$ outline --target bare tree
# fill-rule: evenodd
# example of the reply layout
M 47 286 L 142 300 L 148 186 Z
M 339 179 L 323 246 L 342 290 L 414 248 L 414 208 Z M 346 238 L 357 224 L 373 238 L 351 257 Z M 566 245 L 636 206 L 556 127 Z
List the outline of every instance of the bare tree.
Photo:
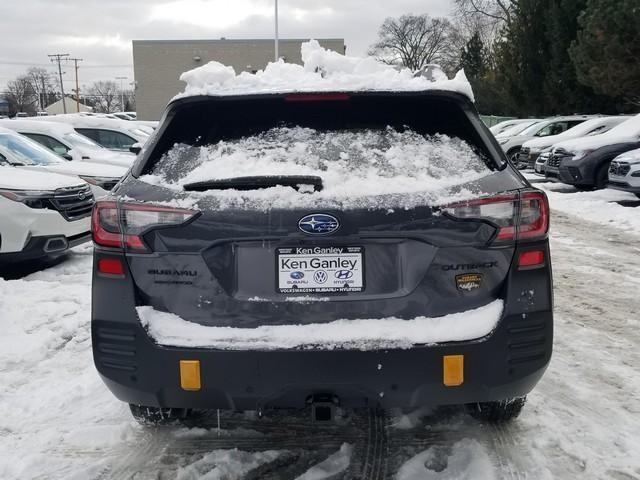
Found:
M 39 109 L 42 110 L 49 105 L 56 101 L 55 90 L 54 84 L 50 73 L 46 69 L 38 67 L 30 67 L 26 76 L 30 83 L 32 89 L 37 98 Z
M 449 52 L 451 48 L 451 40 L 452 28 L 451 23 L 445 18 L 433 18 L 426 14 L 421 15 L 404 15 L 398 18 L 387 18 L 380 27 L 378 35 L 379 39 L 370 49 L 369 53 L 387 64 L 401 65 L 413 70 L 418 70 L 430 63 L 442 63 L 447 61 Z
M 110 81 L 96 81 L 86 92 L 86 97 L 90 98 L 96 112 L 103 113 L 110 113 L 115 110 L 115 107 L 120 105 L 120 89 L 116 82 L 108 80 Z
M 5 96 L 13 110 L 17 112 L 25 112 L 31 114 L 35 113 L 37 104 L 37 98 L 28 77 L 23 75 L 7 83 L 7 92 Z
M 512 22 L 515 5 L 517 0 L 454 0 L 455 7 L 455 11 L 458 16 L 470 18 L 483 18 L 491 23 L 510 26 Z

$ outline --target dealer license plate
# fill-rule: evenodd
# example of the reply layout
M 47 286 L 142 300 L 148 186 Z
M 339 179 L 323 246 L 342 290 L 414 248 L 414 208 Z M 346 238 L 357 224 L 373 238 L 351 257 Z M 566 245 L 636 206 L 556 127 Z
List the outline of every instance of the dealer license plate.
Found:
M 276 260 L 277 290 L 281 293 L 327 293 L 360 292 L 364 290 L 364 267 L 363 262 L 364 248 L 359 246 L 333 247 L 302 246 L 298 247 L 282 247 L 276 249 Z

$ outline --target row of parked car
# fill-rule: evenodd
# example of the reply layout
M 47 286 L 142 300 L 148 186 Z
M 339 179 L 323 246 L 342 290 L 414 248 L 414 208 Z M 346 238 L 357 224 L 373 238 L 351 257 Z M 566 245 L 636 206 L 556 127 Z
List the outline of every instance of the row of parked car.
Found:
M 546 119 L 525 119 L 509 120 L 498 124 L 490 128 L 510 161 L 520 169 L 532 168 L 537 175 L 572 185 L 581 190 L 588 190 L 609 187 L 634 193 L 640 198 L 640 115 L 632 116 L 580 116 L 555 117 Z
M 154 122 L 140 122 L 97 115 L 69 114 L 55 116 L 12 119 L 0 119 L 0 263 L 61 254 L 70 248 L 90 239 L 90 218 L 94 201 L 108 193 L 126 173 L 140 150 L 154 130 Z

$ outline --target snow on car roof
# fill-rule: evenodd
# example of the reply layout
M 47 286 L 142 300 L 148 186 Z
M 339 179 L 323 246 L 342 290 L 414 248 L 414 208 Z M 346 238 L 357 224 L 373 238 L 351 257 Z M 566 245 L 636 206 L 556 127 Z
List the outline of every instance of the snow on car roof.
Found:
M 282 60 L 269 63 L 264 69 L 255 73 L 243 72 L 236 74 L 234 68 L 215 61 L 183 73 L 179 78 L 187 84 L 184 92 L 176 96 L 173 100 L 190 96 L 205 95 L 217 95 L 222 96 L 273 93 L 345 91 L 409 91 L 442 90 L 461 93 L 473 101 L 474 97 L 472 89 L 463 71 L 459 71 L 454 78 L 450 79 L 441 71 L 434 72 L 435 82 L 423 76 L 415 76 L 411 70 L 405 68 L 399 69 L 382 63 L 371 57 L 362 58 L 347 56 L 324 48 L 314 39 L 301 45 L 302 65 L 287 63 Z
M 598 117 L 587 120 L 573 127 L 566 130 L 560 134 L 537 138 L 524 142 L 523 147 L 543 147 L 560 141 L 572 139 L 584 136 L 588 134 L 594 129 L 600 126 L 617 125 L 615 124 L 625 122 L 625 117 L 612 117 Z
M 600 135 L 585 137 L 564 141 L 554 146 L 557 148 L 559 147 L 569 151 L 581 151 L 587 149 L 591 149 L 600 148 L 607 145 L 632 141 L 637 141 L 640 134 L 640 114 L 639 114 L 620 124 L 608 131 Z

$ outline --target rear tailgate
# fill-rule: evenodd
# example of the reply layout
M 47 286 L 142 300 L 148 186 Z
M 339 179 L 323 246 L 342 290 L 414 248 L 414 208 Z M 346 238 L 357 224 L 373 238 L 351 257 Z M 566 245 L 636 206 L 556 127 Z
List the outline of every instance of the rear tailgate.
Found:
M 393 211 L 379 210 L 321 211 L 336 218 L 341 225 L 337 233 L 315 238 L 299 230 L 299 221 L 313 212 L 302 210 L 272 211 L 268 213 L 247 211 L 202 212 L 186 225 L 150 230 L 141 237 L 153 254 L 127 252 L 127 260 L 136 286 L 139 305 L 150 305 L 159 310 L 174 313 L 187 320 L 206 325 L 246 327 L 274 324 L 300 324 L 328 322 L 338 319 L 397 317 L 438 316 L 482 306 L 499 297 L 514 253 L 515 241 L 495 242 L 500 228 L 487 221 L 471 219 L 460 220 L 433 208 L 419 207 L 414 209 Z M 314 279 L 315 272 L 321 272 L 319 280 Z

